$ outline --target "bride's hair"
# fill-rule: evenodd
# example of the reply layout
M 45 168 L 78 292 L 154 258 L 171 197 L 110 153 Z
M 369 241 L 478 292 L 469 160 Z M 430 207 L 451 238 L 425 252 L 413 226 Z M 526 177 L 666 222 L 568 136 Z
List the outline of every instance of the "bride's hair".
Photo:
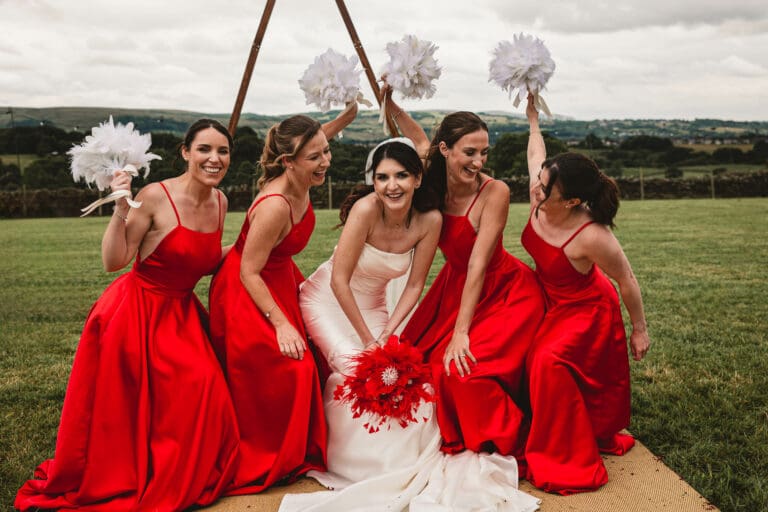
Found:
M 417 152 L 410 146 L 401 142 L 393 141 L 381 145 L 374 151 L 371 168 L 375 176 L 375 172 L 382 160 L 389 158 L 395 160 L 404 167 L 406 171 L 418 178 L 423 175 L 423 165 Z M 421 186 L 415 190 L 411 206 L 418 211 L 423 212 L 438 208 L 438 198 L 436 193 L 422 182 Z M 371 185 L 357 185 L 343 201 L 340 207 L 340 223 L 337 227 L 345 224 L 351 209 L 356 201 L 371 193 L 375 188 Z

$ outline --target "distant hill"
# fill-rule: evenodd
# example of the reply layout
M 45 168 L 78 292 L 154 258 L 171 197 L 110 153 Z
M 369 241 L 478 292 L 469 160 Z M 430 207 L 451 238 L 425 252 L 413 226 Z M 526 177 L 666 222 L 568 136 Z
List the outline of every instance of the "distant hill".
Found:
M 652 135 L 693 141 L 700 140 L 721 140 L 728 141 L 761 138 L 768 136 L 768 121 L 745 122 L 710 119 L 680 120 L 659 120 L 641 119 L 585 121 L 556 116 L 553 120 L 543 119 L 542 127 L 556 137 L 566 141 L 582 141 L 587 134 L 592 133 L 601 138 L 618 141 L 634 135 Z M 20 126 L 52 125 L 65 130 L 86 132 L 112 115 L 116 121 L 127 122 L 132 121 L 140 131 L 183 133 L 188 125 L 200 117 L 212 117 L 227 126 L 230 114 L 154 109 L 131 109 L 100 107 L 71 107 L 37 108 L 13 107 L 15 125 Z M 357 119 L 343 132 L 343 142 L 370 144 L 385 137 L 382 127 L 378 122 L 378 110 L 365 110 L 360 112 Z M 492 145 L 501 134 L 527 131 L 527 122 L 523 114 L 498 111 L 477 112 L 488 123 Z M 239 126 L 250 126 L 263 137 L 270 126 L 289 115 L 273 116 L 245 113 L 241 117 Z M 448 111 L 412 111 L 412 115 L 430 135 Z M 338 114 L 338 110 L 326 113 L 310 112 L 305 114 L 324 122 L 331 119 Z M 10 115 L 0 115 L 0 128 L 8 128 L 11 124 Z

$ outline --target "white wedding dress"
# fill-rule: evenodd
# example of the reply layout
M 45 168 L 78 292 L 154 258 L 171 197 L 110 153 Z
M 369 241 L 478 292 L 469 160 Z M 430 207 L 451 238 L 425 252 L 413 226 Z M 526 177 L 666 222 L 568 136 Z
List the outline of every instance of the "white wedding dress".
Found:
M 382 426 L 378 432 L 370 433 L 364 425 L 366 418 L 353 418 L 350 407 L 333 399 L 334 391 L 352 369 L 349 358 L 363 351 L 363 345 L 332 293 L 330 283 L 333 257 L 318 268 L 301 286 L 300 305 L 308 333 L 326 358 L 332 371 L 324 390 L 325 409 L 328 425 L 328 473 L 312 472 L 308 474 L 330 490 L 312 493 L 285 495 L 279 512 L 310 511 L 314 512 L 389 511 L 431 512 L 488 511 L 525 512 L 537 510 L 539 500 L 518 490 L 518 473 L 515 458 L 494 454 L 479 454 L 468 451 L 454 455 L 445 455 L 440 450 L 441 437 L 434 415 L 434 404 L 422 403 L 415 417 L 425 419 L 404 428 L 395 422 Z M 410 267 L 412 252 L 400 254 L 384 252 L 366 243 L 353 273 L 350 284 L 358 306 L 372 334 L 377 337 L 388 320 L 386 284 L 404 275 Z

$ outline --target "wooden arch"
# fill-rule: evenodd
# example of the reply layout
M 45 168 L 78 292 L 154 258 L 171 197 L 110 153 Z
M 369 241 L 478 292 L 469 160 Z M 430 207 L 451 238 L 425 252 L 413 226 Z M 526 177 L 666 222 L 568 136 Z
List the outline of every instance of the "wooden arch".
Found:
M 253 70 L 266 30 L 276 0 L 267 0 L 262 15 L 260 23 L 253 41 L 229 124 L 229 131 L 233 136 L 237 127 L 245 98 L 250 83 Z M 381 92 L 372 69 L 343 0 L 335 0 L 352 42 L 379 105 L 382 103 Z M 386 121 L 390 133 L 395 137 L 398 133 L 397 127 L 391 118 L 387 116 Z

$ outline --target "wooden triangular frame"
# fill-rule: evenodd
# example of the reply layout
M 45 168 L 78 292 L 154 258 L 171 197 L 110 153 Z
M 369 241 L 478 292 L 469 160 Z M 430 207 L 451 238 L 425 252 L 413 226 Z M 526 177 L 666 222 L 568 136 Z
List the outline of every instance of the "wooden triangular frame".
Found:
M 264 9 L 250 52 L 246 65 L 238 94 L 229 123 L 229 131 L 233 136 L 237 127 L 244 101 L 250 82 L 253 70 L 266 30 L 276 0 L 267 0 Z M 364 50 L 343 0 L 335 0 L 352 42 L 379 105 L 382 101 L 381 92 Z M 389 131 L 393 136 L 397 136 L 398 132 L 397 128 L 391 117 L 387 116 L 386 120 Z

